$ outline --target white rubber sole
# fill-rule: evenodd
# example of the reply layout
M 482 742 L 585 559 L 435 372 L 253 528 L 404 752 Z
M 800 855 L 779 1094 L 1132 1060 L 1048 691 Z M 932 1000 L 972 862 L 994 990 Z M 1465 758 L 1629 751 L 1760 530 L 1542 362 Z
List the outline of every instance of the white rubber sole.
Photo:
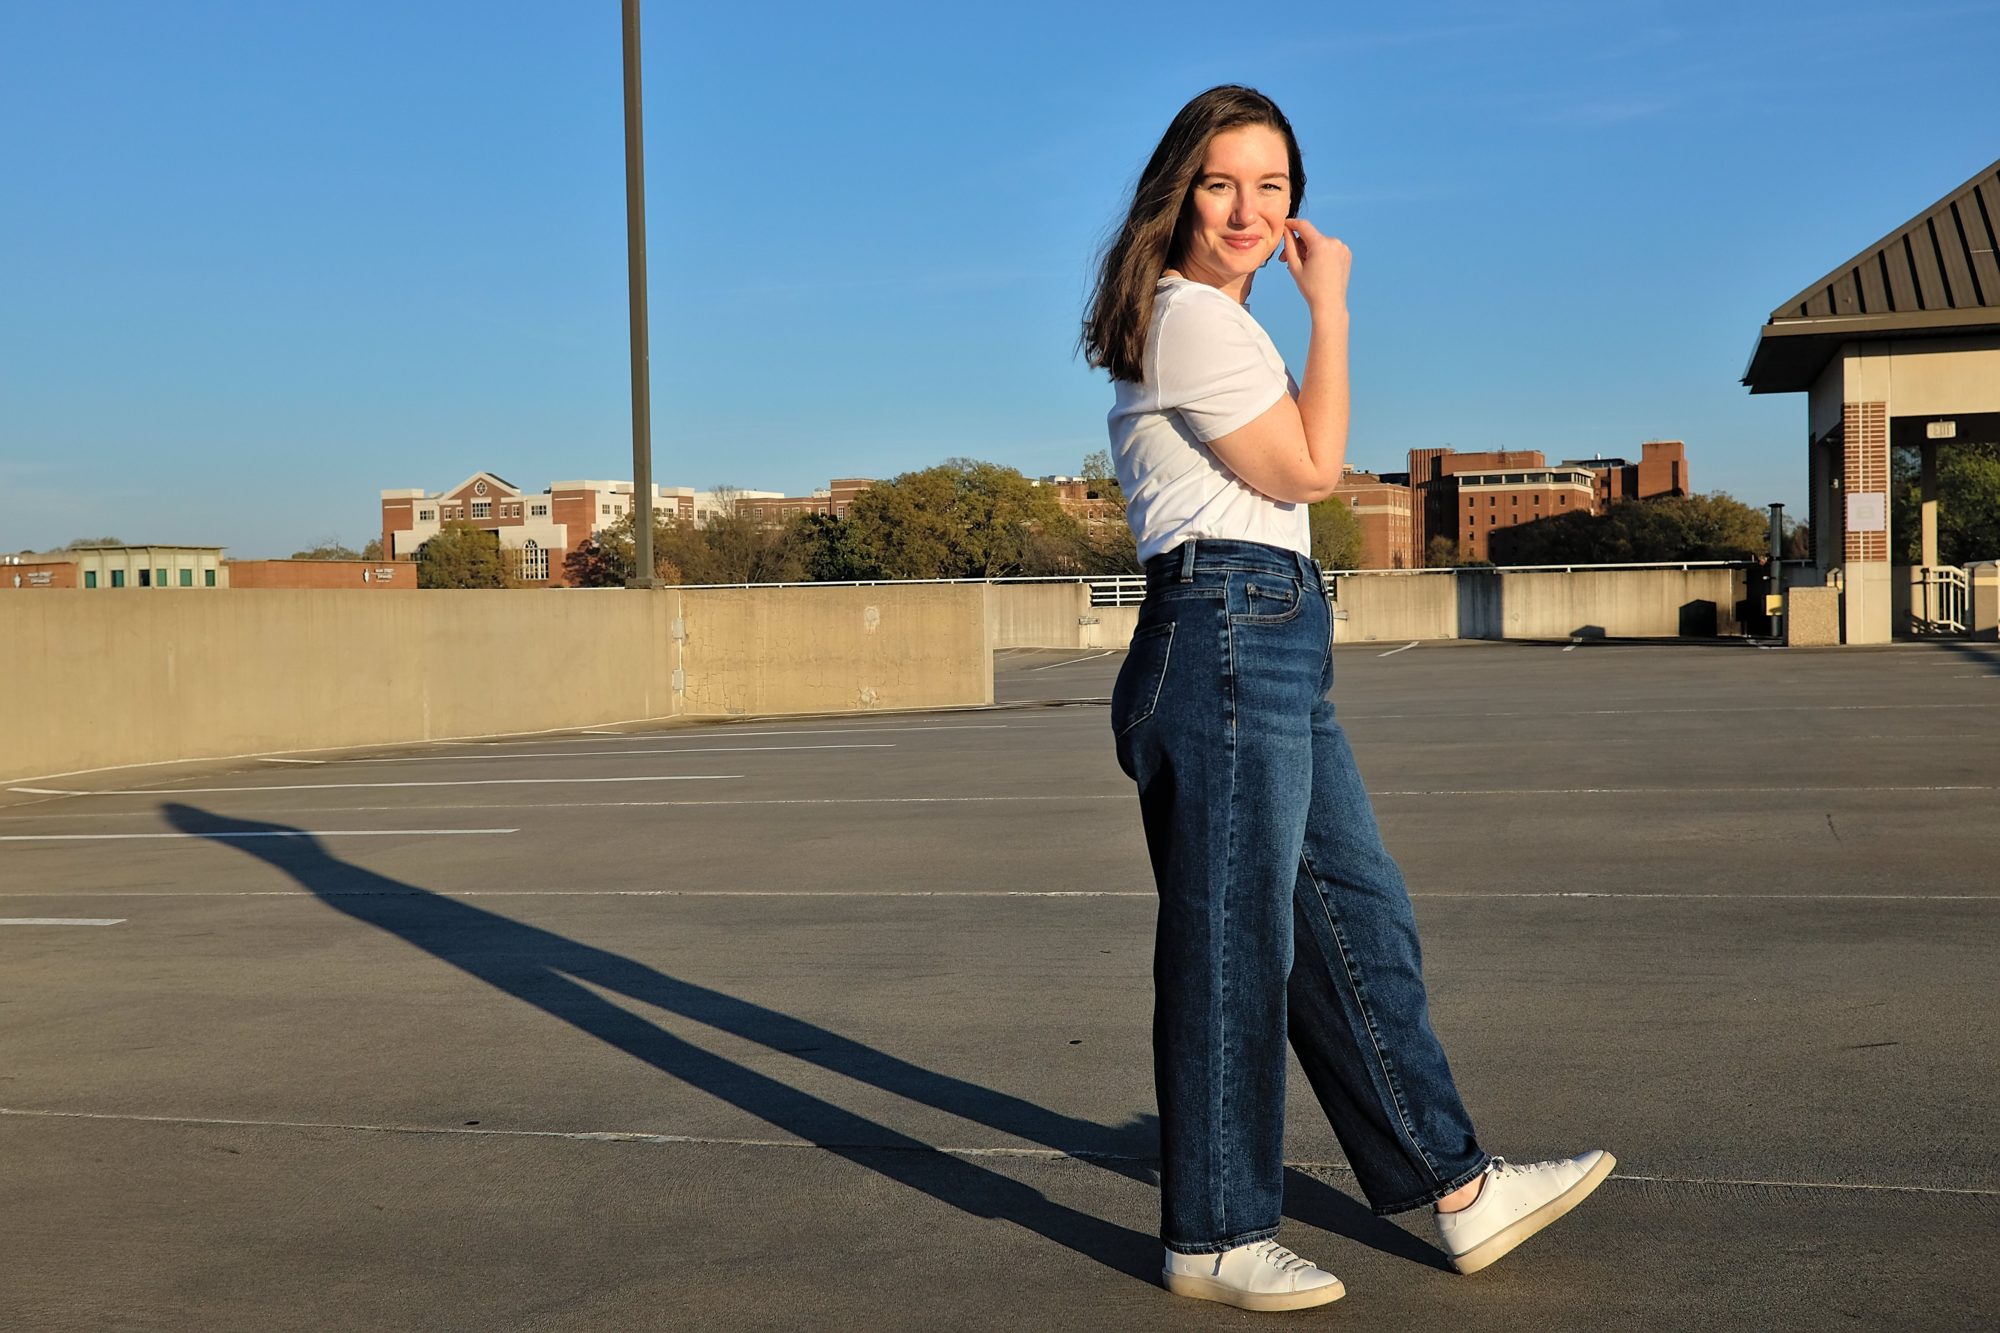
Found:
M 1330 1303 L 1344 1296 L 1345 1286 L 1337 1279 L 1330 1284 L 1304 1291 L 1269 1293 L 1248 1292 L 1227 1285 L 1212 1278 L 1163 1270 L 1163 1281 L 1167 1290 L 1179 1296 L 1212 1301 L 1251 1311 L 1284 1311 L 1310 1308 Z
M 1539 1231 L 1567 1214 L 1596 1189 L 1615 1167 L 1617 1161 L 1611 1153 L 1605 1151 L 1600 1159 L 1578 1183 L 1537 1210 L 1519 1219 L 1464 1254 L 1451 1258 L 1456 1270 L 1462 1274 L 1474 1273 L 1493 1263 Z

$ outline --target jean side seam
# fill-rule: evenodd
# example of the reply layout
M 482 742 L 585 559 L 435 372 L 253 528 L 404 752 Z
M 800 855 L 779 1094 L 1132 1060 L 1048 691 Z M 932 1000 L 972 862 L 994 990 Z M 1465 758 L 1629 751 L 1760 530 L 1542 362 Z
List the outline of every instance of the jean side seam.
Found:
M 1368 1033 L 1373 1050 L 1399 1124 L 1413 1153 L 1437 1183 L 1440 1179 L 1436 1164 L 1424 1149 L 1409 1120 L 1407 1108 L 1380 1042 L 1371 1008 L 1362 992 L 1362 985 L 1342 932 L 1332 917 L 1326 901 L 1326 889 L 1308 855 L 1302 851 L 1301 860 L 1314 884 L 1330 934 L 1339 953 Z
M 1216 1026 L 1222 1038 L 1213 1049 L 1211 1072 L 1218 1086 L 1218 1120 L 1212 1146 L 1215 1156 L 1212 1177 L 1220 1226 L 1226 1234 L 1230 1223 L 1228 1194 L 1222 1182 L 1224 1160 L 1232 1156 L 1221 1141 L 1226 1130 L 1234 1130 L 1233 1122 L 1226 1108 L 1230 1089 L 1222 1078 L 1224 1055 L 1230 1048 L 1228 1025 L 1231 987 L 1229 910 L 1230 900 L 1229 886 L 1234 883 L 1237 858 L 1238 819 L 1236 809 L 1238 758 L 1235 698 L 1236 676 L 1233 634 L 1227 618 L 1227 590 L 1225 586 L 1222 633 L 1225 642 L 1226 688 L 1224 695 L 1229 728 L 1224 744 L 1227 763 L 1228 797 L 1223 808 L 1228 811 L 1225 874 L 1218 905 L 1220 923 L 1219 984 L 1220 1007 Z

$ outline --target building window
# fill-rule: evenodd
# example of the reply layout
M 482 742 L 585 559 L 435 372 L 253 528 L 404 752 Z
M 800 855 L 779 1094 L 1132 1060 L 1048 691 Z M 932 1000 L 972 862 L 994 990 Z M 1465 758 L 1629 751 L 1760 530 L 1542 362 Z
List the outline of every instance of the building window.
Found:
M 156 586 L 163 587 L 169 587 L 168 572 L 165 568 L 161 568 L 156 571 Z
M 549 575 L 548 553 L 533 540 L 529 540 L 521 549 L 520 558 L 520 578 L 530 581 L 546 581 Z
M 138 571 L 139 579 L 138 586 L 144 587 L 150 586 L 151 580 L 151 570 L 143 568 Z
M 216 586 L 216 571 L 213 569 L 204 569 L 204 587 L 213 588 Z
M 184 568 L 178 571 L 179 579 L 179 586 L 184 587 L 193 587 L 193 570 Z
M 84 580 L 83 585 L 86 589 L 93 589 L 98 586 L 97 575 L 97 571 L 85 571 L 83 577 Z
M 549 508 L 547 504 L 537 503 L 530 506 L 530 511 L 533 516 L 540 517 L 546 517 L 549 512 Z
M 1511 506 L 1518 507 L 1520 497 L 1517 495 L 1513 495 L 1510 500 Z
M 601 516 L 608 516 L 611 512 L 611 506 L 608 504 L 600 504 L 600 510 Z
M 1533 503 L 1538 506 L 1542 504 L 1543 498 L 1539 493 L 1533 497 Z
M 491 516 L 491 501 L 480 500 L 471 502 L 472 518 L 487 518 Z
M 126 571 L 115 569 L 110 572 L 110 586 L 114 588 L 124 587 L 126 583 Z
M 1567 495 L 1558 495 L 1558 501 L 1559 505 L 1566 505 L 1567 501 Z
M 419 511 L 418 517 L 420 521 L 435 521 L 436 517 L 436 511 L 432 509 L 424 509 Z

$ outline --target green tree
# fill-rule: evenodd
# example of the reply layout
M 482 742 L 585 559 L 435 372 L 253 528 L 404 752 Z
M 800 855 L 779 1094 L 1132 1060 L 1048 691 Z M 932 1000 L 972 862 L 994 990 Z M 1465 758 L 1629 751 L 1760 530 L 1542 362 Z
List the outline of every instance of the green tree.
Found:
M 1458 565 L 1458 552 L 1455 540 L 1444 535 L 1436 535 L 1431 538 L 1425 551 L 1423 565 L 1428 568 L 1443 568 Z
M 852 532 L 844 521 L 829 514 L 812 513 L 801 516 L 795 523 L 790 539 L 796 543 L 806 580 L 820 582 L 842 582 L 879 577 L 879 572 L 863 555 L 854 542 Z
M 424 588 L 470 589 L 510 587 L 511 580 L 496 535 L 466 523 L 455 522 L 444 525 L 441 531 L 422 545 L 418 555 L 418 587 Z
M 854 550 L 886 578 L 984 578 L 1023 574 L 1078 572 L 1088 549 L 1079 524 L 1062 507 L 1050 489 L 1033 485 L 1017 470 L 962 457 L 876 485 L 856 497 L 847 518 Z
M 2000 559 L 2000 444 L 1966 442 L 1940 446 L 1937 457 L 1938 509 L 1938 557 L 1941 564 L 1961 566 L 1975 560 Z M 1891 533 L 1897 560 L 1914 565 L 1921 560 L 1921 482 L 1918 450 L 1900 448 L 1892 451 L 1891 502 Z
M 1124 497 L 1108 450 L 1097 450 L 1087 455 L 1083 461 L 1081 477 L 1087 484 L 1090 497 L 1114 501 L 1122 507 Z
M 1576 511 L 1492 531 L 1487 541 L 1494 563 L 1502 565 L 1590 563 L 1640 563 L 1705 560 L 1754 560 L 1769 553 L 1769 515 L 1719 491 L 1701 495 L 1663 497 L 1617 503 L 1601 514 Z
M 62 549 L 67 550 L 75 550 L 108 547 L 117 547 L 127 545 L 122 539 L 114 537 L 99 537 L 97 538 L 78 538 L 67 543 Z
M 636 566 L 634 533 L 635 515 L 628 512 L 587 539 L 568 553 L 564 559 L 565 578 L 571 585 L 586 587 L 624 587 L 634 573 Z M 655 523 L 655 577 L 674 585 L 682 582 L 681 571 L 668 555 L 663 540 L 674 531 L 673 525 Z
M 384 550 L 382 541 L 380 537 L 371 537 L 364 546 L 359 557 L 364 560 L 379 561 L 384 559 Z
M 1363 535 L 1360 522 L 1348 500 L 1337 495 L 1309 506 L 1312 557 L 1325 569 L 1350 570 L 1359 568 L 1363 545 Z

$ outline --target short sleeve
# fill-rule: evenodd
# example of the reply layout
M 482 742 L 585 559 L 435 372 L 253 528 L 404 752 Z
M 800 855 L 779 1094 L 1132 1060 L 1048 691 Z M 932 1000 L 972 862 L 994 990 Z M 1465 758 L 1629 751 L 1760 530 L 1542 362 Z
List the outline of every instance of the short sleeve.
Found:
M 1287 393 L 1287 377 L 1272 367 L 1255 329 L 1217 298 L 1199 295 L 1170 300 L 1159 325 L 1154 369 L 1160 408 L 1178 411 L 1194 435 L 1204 443 L 1212 442 L 1253 421 Z

